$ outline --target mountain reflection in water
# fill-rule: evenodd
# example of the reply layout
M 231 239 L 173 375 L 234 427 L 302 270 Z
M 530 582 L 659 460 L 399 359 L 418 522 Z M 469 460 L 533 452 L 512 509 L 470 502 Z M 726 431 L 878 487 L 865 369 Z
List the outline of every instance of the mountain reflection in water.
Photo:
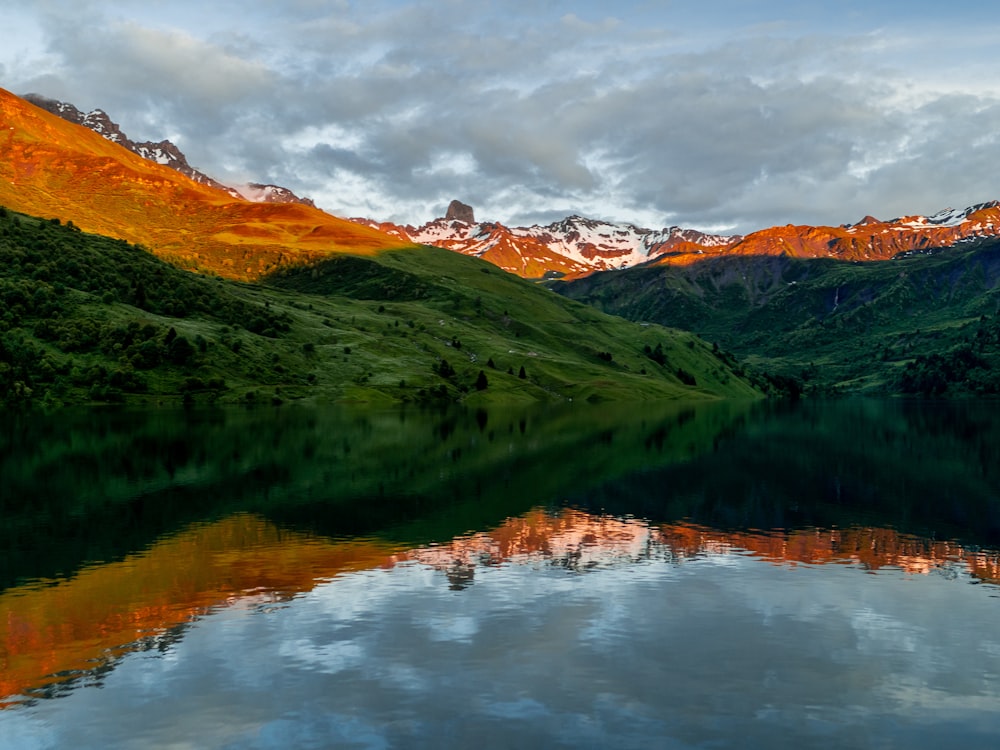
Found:
M 60 683 L 89 679 L 88 672 L 105 668 L 130 650 L 162 646 L 158 638 L 220 607 L 256 607 L 283 602 L 339 574 L 415 562 L 445 573 L 453 591 L 473 585 L 477 567 L 506 565 L 550 565 L 577 572 L 658 561 L 677 564 L 698 556 L 746 554 L 780 565 L 836 563 L 854 565 L 872 572 L 889 566 L 910 574 L 965 573 L 981 581 L 997 582 L 1000 553 L 966 549 L 957 543 L 916 538 L 883 528 L 813 529 L 761 532 L 726 532 L 686 523 L 655 525 L 639 520 L 599 516 L 569 508 L 555 512 L 539 508 L 491 530 L 458 537 L 449 542 L 407 549 L 375 539 L 335 541 L 281 529 L 259 517 L 243 514 L 187 530 L 121 562 L 86 568 L 70 580 L 48 585 L 37 583 L 0 593 L 0 695 L 56 696 Z
M 684 635 L 675 647 L 728 654 L 712 671 L 735 686 L 747 681 L 748 702 L 724 706 L 710 692 L 669 699 L 693 702 L 684 728 L 668 731 L 659 702 L 611 706 L 600 728 L 566 714 L 530 722 L 542 698 L 525 685 L 523 703 L 489 700 L 472 713 L 491 728 L 499 710 L 530 719 L 506 739 L 596 747 L 610 735 L 636 748 L 667 735 L 697 744 L 705 726 L 744 710 L 799 732 L 802 747 L 834 728 L 890 718 L 910 733 L 908 701 L 925 707 L 930 696 L 970 719 L 966 740 L 1000 729 L 979 708 L 1000 697 L 1000 645 L 978 631 L 1000 576 L 1000 421 L 995 406 L 845 402 L 791 407 L 744 404 L 512 413 L 368 414 L 283 411 L 84 415 L 57 423 L 12 421 L 0 435 L 3 526 L 0 550 L 0 737 L 31 737 L 31 717 L 47 706 L 93 706 L 91 687 L 131 683 L 145 653 L 150 679 L 188 650 L 210 642 L 219 664 L 235 664 L 244 650 L 257 647 L 261 673 L 244 686 L 251 701 L 260 681 L 300 679 L 305 690 L 315 670 L 371 680 L 363 664 L 382 661 L 410 631 L 414 609 L 425 610 L 431 641 L 477 643 L 467 662 L 432 662 L 430 650 L 407 667 L 425 676 L 393 685 L 451 684 L 460 668 L 468 690 L 480 690 L 498 650 L 519 648 L 506 634 L 482 640 L 503 623 L 539 648 L 537 669 L 582 670 L 613 643 L 623 651 L 591 695 L 561 681 L 555 695 L 570 700 L 625 701 L 630 674 L 639 682 L 675 643 L 659 641 L 658 628 Z M 755 674 L 777 669 L 796 685 L 808 669 L 844 670 L 823 689 L 864 676 L 872 683 L 838 707 L 832 692 L 815 728 L 795 691 L 754 708 Z M 462 746 L 435 733 L 453 721 L 430 689 L 412 689 L 412 711 L 442 712 L 434 729 L 392 724 L 373 704 L 351 719 L 394 728 L 397 743 Z M 283 633 L 281 644 L 243 641 L 244 617 L 264 617 Z M 770 650 L 774 638 L 788 651 L 785 666 L 758 663 Z M 181 685 L 196 674 L 185 670 L 160 687 L 181 703 Z M 261 735 L 251 743 L 235 724 L 229 740 L 250 747 L 281 746 Z M 910 746 L 925 747 L 946 728 L 930 711 L 922 720 L 939 722 Z M 568 651 L 534 642 L 557 627 Z M 627 731 L 619 723 L 634 710 L 644 717 Z M 236 700 L 228 683 L 210 700 Z M 316 635 L 335 607 L 334 631 Z M 285 711 L 294 710 L 295 690 L 279 701 Z M 701 642 L 714 630 L 732 644 Z M 378 731 L 367 747 L 393 744 Z M 725 747 L 741 734 L 714 734 Z M 371 651 L 375 631 L 388 651 Z M 112 730 L 93 721 L 93 738 Z M 676 663 L 677 679 L 694 679 Z M 917 660 L 903 665 L 900 648 Z

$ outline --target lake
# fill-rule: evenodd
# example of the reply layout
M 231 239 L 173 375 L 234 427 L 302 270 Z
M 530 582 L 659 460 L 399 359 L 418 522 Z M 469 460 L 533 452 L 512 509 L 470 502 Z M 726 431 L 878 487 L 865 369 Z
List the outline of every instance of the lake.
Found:
M 53 415 L 6 415 L 0 426 L 0 748 L 757 748 L 930 748 L 995 745 L 1000 728 L 1000 408 L 995 403 L 842 402 L 597 405 L 512 411 L 358 411 L 297 407 L 176 411 L 72 410 Z

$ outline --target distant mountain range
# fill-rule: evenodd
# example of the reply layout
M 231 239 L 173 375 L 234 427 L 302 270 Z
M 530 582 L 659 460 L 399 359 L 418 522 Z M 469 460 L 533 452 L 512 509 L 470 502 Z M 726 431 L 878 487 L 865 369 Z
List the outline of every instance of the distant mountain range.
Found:
M 32 216 L 71 222 L 74 228 L 138 244 L 180 268 L 243 281 L 260 281 L 301 295 L 439 305 L 468 322 L 481 318 L 486 300 L 496 299 L 496 324 L 520 341 L 496 343 L 495 352 L 522 351 L 530 331 L 545 341 L 555 320 L 577 316 L 576 307 L 555 310 L 536 328 L 539 304 L 553 296 L 539 286 L 496 274 L 466 256 L 474 256 L 607 312 L 635 320 L 609 339 L 588 335 L 551 360 L 575 363 L 552 382 L 567 390 L 587 368 L 597 367 L 588 377 L 615 371 L 611 386 L 627 381 L 632 393 L 698 382 L 719 395 L 732 387 L 796 391 L 794 380 L 815 389 L 991 396 L 1000 393 L 1000 208 L 995 201 L 963 209 L 883 221 L 870 217 L 837 227 L 781 226 L 734 238 L 675 227 L 653 230 L 573 216 L 546 226 L 510 228 L 496 222 L 477 221 L 472 207 L 454 200 L 443 216 L 419 227 L 338 218 L 307 204 L 280 186 L 256 185 L 241 192 L 193 169 L 173 143 L 134 143 L 100 110 L 85 114 L 68 104 L 44 100 L 42 109 L 0 88 L 0 206 Z M 694 331 L 709 339 L 695 345 L 696 359 L 684 363 L 675 344 L 660 352 L 652 323 Z M 147 285 L 120 279 L 103 297 L 149 307 Z M 524 298 L 521 323 L 515 326 L 522 287 L 500 290 L 502 276 L 538 293 Z M 357 379 L 365 382 L 378 371 L 389 372 L 388 360 L 379 356 Z M 408 394 L 399 382 L 412 383 L 412 369 L 403 367 L 393 382 L 397 398 Z M 41 231 L 36 239 L 22 236 L 26 248 L 58 243 Z M 736 360 L 737 356 L 769 373 L 767 383 Z M 575 329 L 561 332 L 560 347 L 580 335 Z M 706 350 L 719 364 L 714 369 L 701 360 Z M 38 268 L 17 273 L 36 280 Z M 427 313 L 443 321 L 441 308 Z M 594 397 L 609 397 L 604 385 Z M 653 371 L 666 380 L 648 381 Z
M 485 259 L 508 271 L 527 278 L 580 277 L 597 271 L 626 269 L 644 265 L 688 265 L 713 257 L 736 256 L 786 256 L 800 258 L 833 258 L 856 261 L 888 260 L 903 254 L 948 247 L 966 240 L 1000 235 L 1000 203 L 994 201 L 959 210 L 948 209 L 931 216 L 914 215 L 883 221 L 868 216 L 857 223 L 835 227 L 790 225 L 765 229 L 745 236 L 716 235 L 675 226 L 657 230 L 572 216 L 549 225 L 511 228 L 496 222 L 476 222 L 461 218 L 438 218 L 419 227 L 405 226 L 359 218 L 351 219 L 407 241 L 443 247 Z
M 352 220 L 375 228 L 404 240 L 446 248 L 484 259 L 512 273 L 528 278 L 585 275 L 597 270 L 612 270 L 638 265 L 668 254 L 698 255 L 728 247 L 741 238 L 708 234 L 678 227 L 654 230 L 572 216 L 548 225 L 511 228 L 496 222 L 475 222 L 472 208 L 454 200 L 445 217 L 433 220 L 419 227 L 404 226 L 358 218 Z
M 639 322 L 652 322 L 695 332 L 748 362 L 801 380 L 804 386 L 855 391 L 921 393 L 928 395 L 1000 395 L 1000 238 L 968 239 L 942 252 L 906 252 L 887 262 L 849 262 L 828 258 L 751 255 L 717 256 L 686 266 L 653 265 L 549 283 L 556 291 L 608 312 Z
M 767 228 L 744 236 L 713 234 L 676 226 L 654 229 L 592 219 L 574 215 L 548 225 L 509 227 L 497 221 L 476 221 L 472 207 L 454 200 L 445 215 L 419 226 L 401 225 L 365 217 L 350 218 L 354 223 L 373 228 L 406 243 L 433 245 L 478 257 L 519 276 L 535 279 L 559 277 L 576 278 L 598 271 L 632 268 L 643 265 L 687 265 L 715 256 L 786 256 L 798 258 L 833 258 L 855 261 L 887 260 L 907 253 L 931 251 L 972 239 L 1000 235 L 1000 203 L 993 201 L 958 210 L 946 209 L 930 216 L 914 215 L 882 220 L 867 216 L 856 223 L 837 226 L 786 225 Z M 85 126 L 146 159 L 173 168 L 197 182 L 228 193 L 235 198 L 268 203 L 296 203 L 313 206 L 313 202 L 281 186 L 253 183 L 240 187 L 227 186 L 190 166 L 185 156 L 170 141 L 133 143 L 100 108 L 85 114 L 71 104 L 28 93 L 24 99 L 71 122 Z

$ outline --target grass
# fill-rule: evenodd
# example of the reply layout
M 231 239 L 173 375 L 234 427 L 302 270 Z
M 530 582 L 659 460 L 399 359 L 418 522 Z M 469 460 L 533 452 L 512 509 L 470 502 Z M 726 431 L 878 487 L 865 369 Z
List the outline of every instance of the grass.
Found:
M 436 248 L 391 249 L 372 256 L 341 255 L 305 266 L 286 268 L 257 282 L 239 282 L 182 271 L 129 243 L 88 234 L 54 220 L 43 220 L 0 209 L 0 398 L 7 403 L 65 404 L 98 401 L 279 403 L 291 400 L 380 404 L 407 402 L 459 402 L 475 406 L 543 401 L 756 398 L 762 394 L 750 376 L 693 335 L 655 325 L 637 325 L 565 298 L 478 260 Z M 659 363 L 645 352 L 657 346 L 666 354 Z

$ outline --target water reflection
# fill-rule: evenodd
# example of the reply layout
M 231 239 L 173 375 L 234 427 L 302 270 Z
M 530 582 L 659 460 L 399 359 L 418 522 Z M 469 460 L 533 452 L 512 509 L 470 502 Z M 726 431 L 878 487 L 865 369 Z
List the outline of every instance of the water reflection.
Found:
M 1000 420 L 990 405 L 843 404 L 675 406 L 621 413 L 606 410 L 434 415 L 279 411 L 94 415 L 8 424 L 0 440 L 3 585 L 0 596 L 0 747 L 326 747 L 459 747 L 477 744 L 593 747 L 823 745 L 928 747 L 985 740 L 1000 731 L 1000 641 L 981 625 L 996 617 L 1000 518 Z
M 36 582 L 2 592 L 0 602 L 0 695 L 26 694 L 46 697 L 60 694 L 59 684 L 89 679 L 88 673 L 115 663 L 123 654 L 149 644 L 218 607 L 259 605 L 284 601 L 339 573 L 390 564 L 397 547 L 381 541 L 359 539 L 335 543 L 282 529 L 258 517 L 243 513 L 214 523 L 197 525 L 181 534 L 159 541 L 144 552 L 113 563 L 88 566 L 66 581 Z
M 215 523 L 198 525 L 120 562 L 88 567 L 71 579 L 54 585 L 30 584 L 0 593 L 0 696 L 53 697 L 62 693 L 61 687 L 88 683 L 131 650 L 163 647 L 178 638 L 185 625 L 221 607 L 259 608 L 279 604 L 347 572 L 389 568 L 414 562 L 443 573 L 450 589 L 457 592 L 473 585 L 483 569 L 508 565 L 547 566 L 577 573 L 657 562 L 677 565 L 701 557 L 750 556 L 781 565 L 839 563 L 874 572 L 887 567 L 910 574 L 938 573 L 948 577 L 997 582 L 1000 553 L 966 549 L 958 543 L 917 538 L 884 528 L 774 530 L 767 532 L 725 532 L 688 523 L 654 525 L 641 520 L 600 516 L 569 508 L 557 510 L 537 508 L 490 530 L 461 536 L 449 542 L 410 548 L 370 537 L 336 541 L 282 529 L 258 517 L 242 513 Z
M 468 530 L 492 526 L 535 505 L 590 488 L 643 467 L 678 461 L 710 449 L 713 438 L 742 421 L 752 404 L 722 404 L 693 407 L 666 404 L 636 408 L 557 409 L 491 413 L 486 424 L 474 413 L 351 412 L 331 409 L 227 410 L 180 412 L 77 412 L 52 417 L 16 415 L 0 423 L 0 514 L 0 589 L 31 579 L 67 577 L 87 563 L 118 560 L 191 523 L 221 519 L 235 512 L 254 512 L 281 525 L 332 537 L 379 534 L 408 542 L 445 540 Z
M 205 581 L 200 593 L 160 580 L 157 598 L 177 596 L 160 614 L 183 623 L 156 632 L 153 620 L 135 623 L 148 633 L 131 656 L 103 649 L 116 668 L 96 667 L 58 701 L 41 701 L 11 712 L 4 736 L 19 747 L 301 747 L 348 746 L 465 747 L 478 736 L 497 746 L 643 747 L 655 742 L 740 747 L 792 743 L 795 747 L 870 746 L 938 747 L 951 742 L 985 741 L 996 732 L 1000 640 L 981 625 L 997 613 L 993 601 L 960 582 L 971 580 L 965 563 L 951 551 L 900 538 L 877 576 L 865 575 L 849 544 L 830 530 L 809 535 L 752 534 L 737 540 L 709 529 L 600 517 L 569 509 L 560 513 L 535 510 L 492 531 L 408 550 L 367 549 L 344 555 L 336 542 L 287 537 L 293 553 L 274 545 L 213 551 L 220 581 Z M 258 560 L 266 570 L 312 565 L 311 580 L 281 580 L 234 595 L 223 581 L 241 557 Z M 196 529 L 149 552 L 152 557 L 178 552 L 193 539 L 238 539 L 227 519 L 216 530 Z M 844 565 L 800 565 L 821 558 L 833 545 L 845 547 Z M 475 571 L 475 583 L 456 592 L 452 585 L 456 566 Z M 954 572 L 951 577 L 906 574 L 898 565 Z M 272 535 L 274 528 L 245 517 L 231 522 Z M 860 540 L 893 539 L 892 531 L 858 530 Z M 121 593 L 105 609 L 131 619 Z M 31 592 L 72 601 L 57 586 Z M 96 628 L 80 634 L 82 646 L 93 648 Z M 733 543 L 753 542 L 761 557 Z M 136 602 L 148 602 L 151 591 L 136 593 Z M 793 550 L 788 560 L 774 552 Z

